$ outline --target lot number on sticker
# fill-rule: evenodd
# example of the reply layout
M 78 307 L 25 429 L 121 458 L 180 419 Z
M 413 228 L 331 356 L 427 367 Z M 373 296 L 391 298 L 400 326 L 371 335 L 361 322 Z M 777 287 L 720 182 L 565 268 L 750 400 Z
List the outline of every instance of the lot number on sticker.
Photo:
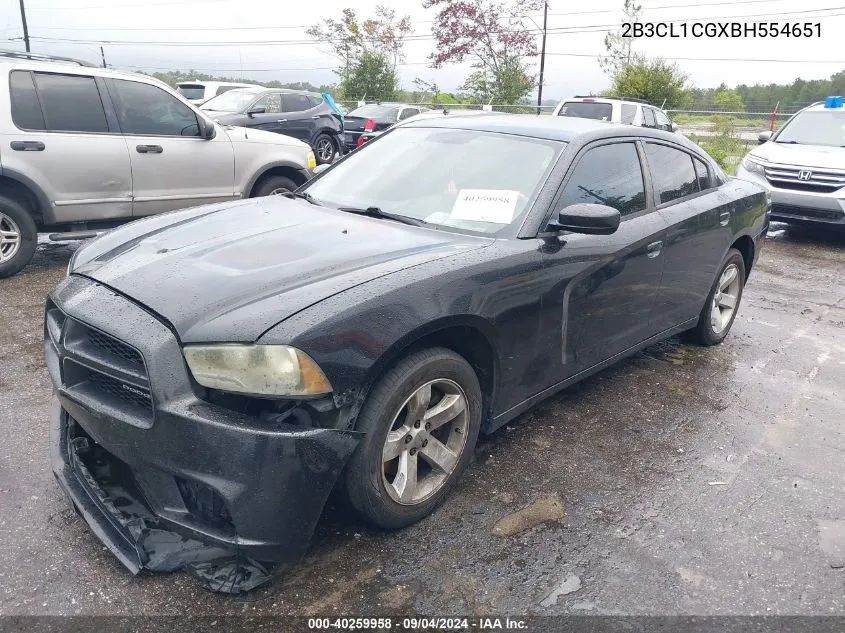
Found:
M 471 189 L 460 189 L 450 215 L 450 219 L 503 224 L 509 224 L 513 219 L 519 192 L 511 190 Z

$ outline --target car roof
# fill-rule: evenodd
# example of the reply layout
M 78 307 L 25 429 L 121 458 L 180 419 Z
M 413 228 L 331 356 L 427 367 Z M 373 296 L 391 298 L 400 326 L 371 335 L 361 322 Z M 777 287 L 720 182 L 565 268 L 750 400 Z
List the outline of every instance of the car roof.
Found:
M 571 142 L 577 139 L 586 142 L 596 139 L 615 137 L 641 137 L 667 141 L 684 146 L 700 154 L 702 150 L 683 136 L 660 130 L 583 118 L 542 115 L 491 113 L 487 116 L 462 116 L 458 114 L 436 118 L 427 118 L 419 120 L 412 118 L 407 120 L 404 128 L 419 127 L 471 130 L 511 134 L 567 142 Z

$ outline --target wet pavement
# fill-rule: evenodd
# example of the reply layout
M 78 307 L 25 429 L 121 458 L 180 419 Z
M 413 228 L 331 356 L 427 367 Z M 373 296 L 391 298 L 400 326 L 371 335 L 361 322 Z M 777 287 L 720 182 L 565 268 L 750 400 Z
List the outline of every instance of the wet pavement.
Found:
M 297 566 L 276 569 L 273 586 L 236 598 L 207 593 L 187 574 L 131 576 L 99 543 L 61 494 L 50 472 L 47 415 L 51 390 L 42 355 L 42 307 L 46 294 L 63 276 L 73 245 L 42 244 L 32 265 L 17 276 L 0 283 L 0 614 L 252 615 L 507 614 L 790 614 L 845 615 L 845 239 L 775 230 L 748 282 L 734 329 L 723 345 L 707 349 L 671 341 L 654 346 L 545 402 L 481 443 L 466 477 L 444 507 L 416 526 L 392 534 L 370 530 L 336 503 L 325 512 L 307 559 Z

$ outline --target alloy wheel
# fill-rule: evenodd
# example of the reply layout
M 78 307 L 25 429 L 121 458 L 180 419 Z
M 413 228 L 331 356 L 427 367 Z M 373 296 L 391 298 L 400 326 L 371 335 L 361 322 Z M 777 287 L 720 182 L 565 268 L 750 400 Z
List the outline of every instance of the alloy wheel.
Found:
M 12 218 L 0 212 L 0 264 L 10 260 L 16 255 L 20 248 L 21 244 L 21 236 L 19 228 Z
M 318 142 L 316 148 L 317 158 L 324 163 L 330 161 L 334 153 L 334 148 L 330 139 L 322 138 Z
M 456 382 L 446 379 L 436 379 L 421 386 L 408 397 L 395 415 L 383 446 L 382 457 L 383 466 L 382 470 L 383 484 L 389 496 L 396 502 L 403 505 L 415 505 L 427 500 L 443 486 L 457 467 L 466 444 L 468 416 L 466 393 Z
M 736 309 L 740 290 L 740 275 L 738 267 L 733 263 L 725 268 L 720 278 L 713 299 L 711 314 L 711 325 L 715 334 L 720 334 L 730 323 Z

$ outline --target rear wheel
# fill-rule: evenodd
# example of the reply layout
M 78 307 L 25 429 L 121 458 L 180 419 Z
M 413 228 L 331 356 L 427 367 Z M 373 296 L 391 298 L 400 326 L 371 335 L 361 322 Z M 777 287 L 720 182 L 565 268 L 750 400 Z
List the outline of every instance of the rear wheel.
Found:
M 275 175 L 271 175 L 262 180 L 258 186 L 254 189 L 253 197 L 260 197 L 274 195 L 282 195 L 282 194 L 295 191 L 298 187 L 294 181 L 287 177 Z
M 0 278 L 11 276 L 20 271 L 31 259 L 36 249 L 37 243 L 37 228 L 31 216 L 21 204 L 10 198 L 0 195 Z
M 441 504 L 458 480 L 472 457 L 481 422 L 481 391 L 475 372 L 465 359 L 448 349 L 434 348 L 410 355 L 387 372 L 369 396 L 358 418 L 358 429 L 366 434 L 346 470 L 344 481 L 347 496 L 352 506 L 371 523 L 382 528 L 397 529 L 419 521 Z
M 709 346 L 721 343 L 727 335 L 735 319 L 739 306 L 746 278 L 745 264 L 741 253 L 737 250 L 732 248 L 728 252 L 717 277 L 704 305 L 697 324 L 688 334 L 691 340 L 700 344 Z
M 318 164 L 324 164 L 331 163 L 334 159 L 337 152 L 337 147 L 334 140 L 327 134 L 321 133 L 315 140 L 313 147 L 316 159 Z

